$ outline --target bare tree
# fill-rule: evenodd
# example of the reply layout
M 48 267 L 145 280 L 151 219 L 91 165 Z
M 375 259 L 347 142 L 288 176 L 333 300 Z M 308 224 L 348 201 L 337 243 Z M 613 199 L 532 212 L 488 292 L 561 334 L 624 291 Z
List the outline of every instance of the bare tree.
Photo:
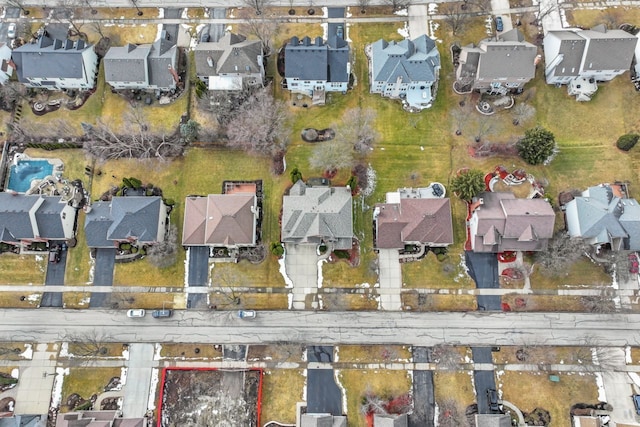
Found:
M 410 5 L 411 1 L 409 0 L 383 0 L 383 3 L 387 5 L 392 7 L 394 11 L 397 11 L 406 8 Z
M 487 13 L 491 11 L 491 0 L 474 0 L 464 2 L 472 6 L 477 10 L 482 13 Z
M 559 232 L 549 241 L 547 249 L 536 253 L 535 261 L 542 267 L 542 273 L 546 275 L 553 275 L 565 270 L 586 253 L 588 246 L 581 238 L 573 239 L 565 232 Z
M 445 16 L 444 20 L 445 24 L 449 27 L 453 35 L 456 35 L 460 29 L 464 28 L 465 24 L 469 20 L 469 16 L 461 7 L 461 5 L 454 3 L 443 3 L 439 8 L 439 13 Z
M 368 153 L 372 147 L 374 143 L 378 138 L 378 134 L 374 127 L 376 115 L 376 110 L 369 108 L 365 108 L 358 107 L 349 109 L 344 112 L 341 125 L 336 128 L 336 138 L 350 146 L 358 153 Z
M 235 272 L 227 268 L 217 268 L 213 267 L 211 275 L 211 280 L 215 293 L 223 296 L 222 306 L 240 306 L 242 301 L 241 300 L 240 294 L 236 289 L 245 285 L 244 278 Z
M 360 8 L 361 13 L 365 13 L 366 12 L 366 8 L 370 5 L 371 0 L 358 0 L 358 5 Z
M 105 344 L 115 341 L 112 336 L 96 329 L 90 329 L 85 332 L 77 334 L 65 334 L 62 339 L 73 345 L 70 351 L 74 356 L 97 358 L 108 354 L 108 349 Z
M 272 41 L 277 34 L 278 26 L 276 21 L 264 17 L 264 15 L 260 15 L 259 17 L 249 17 L 239 26 L 242 33 L 254 36 L 261 42 L 264 55 L 268 56 L 271 52 Z
M 614 293 L 615 293 L 612 288 L 604 288 L 596 295 L 590 295 L 582 296 L 580 299 L 584 307 L 586 312 L 598 313 L 602 314 L 607 313 L 612 313 L 617 311 L 617 308 L 613 299 Z
M 491 116 L 481 114 L 479 115 L 474 115 L 471 122 L 474 129 L 474 138 L 476 142 L 480 142 L 483 137 L 487 136 L 496 132 L 498 127 L 496 123 Z
M 175 264 L 177 257 L 177 247 L 178 249 L 177 241 L 178 231 L 175 225 L 171 224 L 164 240 L 151 246 L 147 250 L 147 256 L 150 263 L 159 268 L 164 268 Z
M 237 114 L 230 121 L 226 127 L 226 131 L 228 138 L 228 145 L 233 148 L 238 148 L 254 154 L 273 155 L 286 149 L 289 142 L 289 133 L 287 125 L 289 114 L 283 102 L 274 99 L 270 86 L 259 90 L 248 99 L 238 110 Z
M 16 81 L 7 81 L 4 85 L 0 86 L 0 101 L 2 104 L 2 108 L 8 110 L 12 110 L 17 102 L 23 100 L 28 99 L 26 95 L 27 91 L 26 87 L 20 83 Z
M 272 0 L 241 0 L 242 1 L 240 3 L 244 6 L 254 9 L 256 15 L 261 15 L 268 6 L 272 4 Z
M 14 7 L 19 8 L 24 15 L 29 15 L 29 10 L 27 10 L 25 6 L 25 2 L 22 0 L 3 0 L 3 3 L 10 7 Z
M 462 426 L 467 424 L 466 422 L 465 415 L 459 410 L 458 405 L 456 400 L 449 398 L 438 402 L 438 425 L 441 427 L 457 427 Z
M 326 172 L 334 172 L 342 168 L 350 168 L 354 163 L 353 151 L 350 146 L 338 140 L 333 140 L 320 143 L 314 148 L 310 158 L 309 159 L 310 166 L 313 168 L 321 169 Z

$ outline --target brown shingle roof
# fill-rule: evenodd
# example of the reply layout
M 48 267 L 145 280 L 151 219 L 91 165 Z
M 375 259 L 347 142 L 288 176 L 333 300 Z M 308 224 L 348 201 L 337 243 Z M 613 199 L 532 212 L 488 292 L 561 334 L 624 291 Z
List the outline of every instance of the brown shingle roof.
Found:
M 257 208 L 255 194 L 243 193 L 236 194 L 210 195 L 206 197 L 190 197 L 186 198 L 183 238 L 183 245 L 201 245 L 246 246 L 255 244 L 255 223 Z
M 448 198 L 434 198 L 424 199 L 402 198 L 399 203 L 388 203 L 375 205 L 378 212 L 376 220 L 376 248 L 403 248 L 406 243 L 422 243 L 434 246 L 445 246 L 453 243 L 453 236 L 450 201 Z

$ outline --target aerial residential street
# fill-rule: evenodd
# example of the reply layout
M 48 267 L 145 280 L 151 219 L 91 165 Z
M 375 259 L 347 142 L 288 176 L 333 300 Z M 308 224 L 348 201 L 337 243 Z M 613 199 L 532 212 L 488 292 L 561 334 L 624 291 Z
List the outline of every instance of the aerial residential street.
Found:
M 37 311 L 7 309 L 0 313 L 0 340 L 36 341 L 40 342 L 57 341 L 70 334 L 80 335 L 93 328 L 101 330 L 114 342 L 181 342 L 225 344 L 229 343 L 246 344 L 265 342 L 289 342 L 323 344 L 339 343 L 344 344 L 406 344 L 428 346 L 444 343 L 459 345 L 518 345 L 524 342 L 546 345 L 583 345 L 587 337 L 600 345 L 612 346 L 637 345 L 640 341 L 640 333 L 637 329 L 640 319 L 640 314 L 618 314 L 608 315 L 565 313 L 500 313 L 478 312 L 458 313 L 354 312 L 297 312 L 285 311 L 259 312 L 257 318 L 252 320 L 240 320 L 235 311 L 178 311 L 170 319 L 154 319 L 150 317 L 139 319 L 127 318 L 123 312 L 96 310 L 65 310 L 41 309 Z

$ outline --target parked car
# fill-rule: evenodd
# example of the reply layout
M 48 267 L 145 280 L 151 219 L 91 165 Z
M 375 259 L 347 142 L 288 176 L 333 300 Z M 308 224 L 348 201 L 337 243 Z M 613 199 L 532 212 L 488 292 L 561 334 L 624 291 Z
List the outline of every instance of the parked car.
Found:
M 502 17 L 498 16 L 495 19 L 496 29 L 498 32 L 502 32 L 504 28 Z
M 636 394 L 632 396 L 636 412 L 637 415 L 640 415 L 640 395 Z
M 336 30 L 336 36 L 342 39 L 344 39 L 344 29 L 343 25 L 337 25 Z
M 487 389 L 487 399 L 490 411 L 494 412 L 498 412 L 500 411 L 497 391 L 494 389 Z
M 241 319 L 254 319 L 256 316 L 256 312 L 253 310 L 239 310 L 238 313 L 238 317 Z
M 161 310 L 154 310 L 152 313 L 152 317 L 155 318 L 168 318 L 172 316 L 173 311 L 170 309 L 163 309 Z
M 14 23 L 10 23 L 8 27 L 7 33 L 7 37 L 10 39 L 14 39 L 16 36 L 16 24 Z
M 127 311 L 127 317 L 132 318 L 140 318 L 145 317 L 146 313 L 147 312 L 143 309 L 131 309 Z
M 49 262 L 52 263 L 57 263 L 60 261 L 61 253 L 61 247 L 57 245 L 52 247 L 51 246 L 49 253 Z

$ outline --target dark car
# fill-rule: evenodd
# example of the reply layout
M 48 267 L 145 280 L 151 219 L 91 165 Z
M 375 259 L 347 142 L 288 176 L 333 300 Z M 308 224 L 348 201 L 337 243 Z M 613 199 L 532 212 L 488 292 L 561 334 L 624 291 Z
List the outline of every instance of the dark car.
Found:
M 498 16 L 495 19 L 496 29 L 498 32 L 502 32 L 504 28 L 503 24 L 502 17 Z
M 494 412 L 498 412 L 500 411 L 497 391 L 494 389 L 487 389 L 487 399 L 490 411 Z
M 632 396 L 633 400 L 637 415 L 640 415 L 640 395 L 636 395 L 638 394 Z
M 154 310 L 152 313 L 152 317 L 155 318 L 168 318 L 172 316 L 172 310 L 170 309 L 163 309 L 161 310 Z
M 49 262 L 52 263 L 57 263 L 60 261 L 61 251 L 62 250 L 60 246 L 57 245 L 50 248 L 49 257 Z

